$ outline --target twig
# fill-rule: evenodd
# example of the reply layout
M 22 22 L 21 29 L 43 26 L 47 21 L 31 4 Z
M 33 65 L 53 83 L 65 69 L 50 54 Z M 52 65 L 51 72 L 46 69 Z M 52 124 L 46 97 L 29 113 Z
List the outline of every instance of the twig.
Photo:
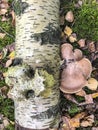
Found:
M 11 35 L 2 28 L 0 27 L 1 32 L 2 31 L 9 36 L 14 39 L 16 38 L 12 35 Z

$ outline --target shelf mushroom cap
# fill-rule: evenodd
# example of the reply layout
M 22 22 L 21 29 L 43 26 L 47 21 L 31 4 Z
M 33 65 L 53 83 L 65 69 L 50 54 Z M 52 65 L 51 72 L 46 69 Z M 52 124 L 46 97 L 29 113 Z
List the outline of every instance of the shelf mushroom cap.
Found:
M 83 58 L 83 54 L 81 50 L 79 49 L 75 49 L 74 52 L 74 57 L 76 61 L 78 61 L 82 59 Z
M 81 70 L 85 78 L 88 79 L 90 77 L 92 70 L 92 65 L 90 61 L 88 60 L 90 59 L 84 58 L 83 59 L 77 62 L 76 61 L 76 66 Z
M 63 68 L 61 75 L 61 79 L 60 90 L 64 92 L 65 93 L 75 93 L 79 91 L 85 86 L 86 86 L 87 80 L 90 76 L 92 71 L 92 65 L 90 61 L 86 58 L 83 58 L 83 56 L 81 50 L 77 49 L 76 48 L 73 53 L 73 47 L 71 44 L 70 44 L 66 43 L 61 46 L 61 51 L 62 57 L 65 61 L 66 59 L 66 64 L 65 68 Z M 72 62 L 69 62 L 70 61 Z
M 85 85 L 87 81 L 84 76 L 80 69 L 76 67 L 75 63 L 71 63 L 68 67 L 67 65 L 67 69 L 66 67 L 62 72 L 61 79 L 61 83 L 60 90 L 65 93 L 75 93 L 81 90 Z
M 68 59 L 74 59 L 73 48 L 73 46 L 72 45 L 68 43 L 64 43 L 61 47 L 61 54 L 62 58 L 67 60 Z

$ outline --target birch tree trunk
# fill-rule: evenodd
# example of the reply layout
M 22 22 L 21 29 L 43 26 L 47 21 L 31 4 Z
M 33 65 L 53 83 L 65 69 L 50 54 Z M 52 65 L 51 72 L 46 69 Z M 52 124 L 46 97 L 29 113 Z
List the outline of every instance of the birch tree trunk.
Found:
M 15 50 L 16 54 L 15 59 L 13 64 L 14 66 L 9 67 L 6 78 L 6 82 L 9 86 L 13 86 L 9 93 L 14 101 L 15 105 L 15 114 L 16 130 L 24 130 L 22 129 L 29 130 L 38 129 L 42 130 L 52 128 L 58 128 L 59 120 L 60 116 L 59 115 L 59 66 L 60 60 L 59 51 L 60 41 L 59 36 L 60 38 L 59 19 L 59 0 L 16 0 L 14 4 L 15 5 L 16 19 L 16 43 Z

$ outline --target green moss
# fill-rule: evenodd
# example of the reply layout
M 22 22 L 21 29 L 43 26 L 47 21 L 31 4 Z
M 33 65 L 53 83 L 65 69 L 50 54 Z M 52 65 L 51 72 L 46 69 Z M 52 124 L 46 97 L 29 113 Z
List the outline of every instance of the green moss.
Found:
M 50 88 L 54 86 L 55 82 L 53 75 L 48 73 L 46 70 L 41 70 L 41 74 L 44 78 L 45 79 L 44 83 L 47 88 Z
M 45 99 L 46 97 L 47 99 L 48 95 L 49 97 L 52 91 L 52 87 L 54 86 L 55 82 L 53 75 L 48 73 L 46 70 L 41 70 L 40 73 L 40 75 L 44 77 L 45 81 L 44 80 L 45 89 L 46 90 L 42 91 L 40 95 L 44 97 Z
M 80 110 L 78 106 L 74 104 L 72 106 L 71 105 L 69 110 L 68 108 L 68 114 L 69 112 L 70 116 L 74 116 L 76 113 L 80 112 Z
M 44 98 L 48 98 L 46 97 L 50 96 L 51 92 L 52 92 L 50 88 L 45 89 L 43 92 L 42 91 L 40 95 L 44 97 Z
M 6 99 L 0 96 L 0 107 L 1 105 L 0 110 L 1 115 L 2 114 L 9 119 L 9 120 L 14 121 L 14 104 L 12 100 L 11 99 L 7 99 L 6 97 Z
M 15 130 L 15 126 L 11 124 L 7 126 L 6 129 L 7 130 Z
M 78 9 L 78 10 L 75 14 L 75 22 L 73 27 L 73 31 L 77 33 L 79 39 L 82 38 L 86 38 L 90 40 L 98 41 L 98 4 L 96 3 L 86 3 L 86 4 L 84 3 L 82 7 Z
M 12 26 L 11 21 L 11 17 L 10 20 L 9 18 L 7 22 L 0 22 L 0 32 L 4 33 L 7 35 L 2 39 L 0 39 L 0 48 L 2 48 L 9 44 L 13 43 L 15 40 L 15 28 Z M 1 21 L 1 17 L 0 19 Z

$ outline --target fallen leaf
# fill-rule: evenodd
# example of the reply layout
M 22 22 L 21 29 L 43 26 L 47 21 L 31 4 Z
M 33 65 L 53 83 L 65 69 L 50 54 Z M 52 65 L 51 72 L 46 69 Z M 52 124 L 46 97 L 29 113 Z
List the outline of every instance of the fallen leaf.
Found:
M 0 9 L 0 15 L 5 15 L 7 13 L 7 9 Z
M 72 33 L 72 29 L 70 27 L 66 26 L 64 30 L 64 33 L 68 36 L 70 36 Z
M 15 51 L 13 51 L 9 54 L 8 58 L 13 59 L 15 58 Z
M 79 124 L 83 127 L 85 127 L 92 126 L 94 122 L 94 115 L 91 115 L 84 118 L 84 120 Z
M 8 87 L 6 86 L 4 86 L 0 88 L 2 95 L 6 95 L 5 96 L 7 95 Z
M 98 82 L 95 78 L 91 78 L 89 79 L 88 80 L 88 81 L 86 85 L 90 90 L 96 90 L 98 86 Z
M 74 118 L 76 118 L 80 120 L 84 118 L 87 114 L 86 112 L 83 112 L 76 114 Z
M 63 123 L 62 126 L 61 126 L 63 130 L 72 130 L 69 122 L 70 118 L 71 117 L 63 116 L 62 115 L 62 119 Z
M 7 54 L 7 52 L 8 52 L 6 48 L 3 48 L 2 52 L 3 54 L 3 58 L 5 58 Z
M 0 123 L 0 130 L 4 130 L 4 125 Z
M 7 73 L 3 73 L 3 77 L 6 77 Z
M 89 43 L 88 44 L 88 50 L 91 52 L 95 52 L 96 50 L 94 41 L 93 41 Z
M 86 94 L 86 93 L 82 88 L 79 92 L 75 93 L 76 95 L 84 97 Z
M 15 51 L 15 44 L 13 43 L 11 44 L 6 46 L 6 48 L 8 51 L 8 52 L 12 53 L 10 52 Z
M 9 8 L 8 1 L 2 0 L 0 6 L 1 9 L 8 9 Z
M 77 39 L 75 35 L 73 34 L 72 33 L 69 37 L 69 41 L 72 43 L 75 43 L 73 42 L 77 41 Z
M 98 127 L 92 127 L 92 130 L 98 130 Z
M 85 40 L 87 39 L 81 39 L 77 42 L 80 47 L 81 48 L 85 47 Z
M 12 59 L 10 59 L 6 62 L 5 67 L 9 67 L 12 63 Z
M 15 20 L 16 22 L 15 17 L 15 13 L 12 9 L 11 13 L 12 17 L 12 25 L 15 25 Z
M 1 50 L 0 55 L 0 59 L 4 58 L 3 57 L 3 54 Z
M 4 127 L 6 127 L 10 124 L 7 118 L 6 117 L 3 121 Z
M 2 22 L 7 21 L 7 18 L 4 16 L 3 15 L 1 20 Z
M 93 100 L 92 95 L 90 93 L 89 95 L 85 95 L 85 100 L 86 104 L 89 104 L 94 103 Z
M 73 118 L 69 120 L 71 128 L 72 127 L 79 128 L 80 126 L 80 120 L 77 118 Z
M 91 94 L 92 96 L 92 98 L 97 98 L 98 96 L 98 92 L 96 93 Z
M 6 34 L 4 33 L 0 33 L 0 39 L 3 39 L 4 38 Z

